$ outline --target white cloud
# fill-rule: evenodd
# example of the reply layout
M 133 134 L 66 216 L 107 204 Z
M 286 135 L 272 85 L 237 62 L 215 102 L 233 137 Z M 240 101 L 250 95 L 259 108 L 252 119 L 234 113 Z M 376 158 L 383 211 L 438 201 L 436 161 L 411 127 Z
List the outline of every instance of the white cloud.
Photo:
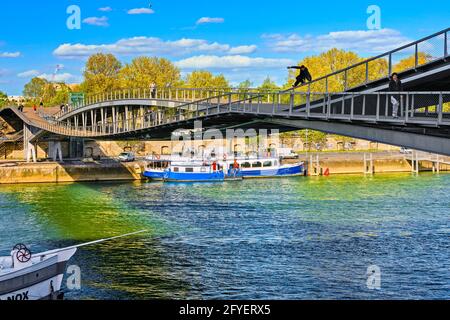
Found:
M 108 20 L 109 19 L 105 16 L 101 17 L 89 17 L 83 20 L 83 23 L 96 26 L 101 26 L 105 27 L 109 26 Z
M 76 76 L 69 73 L 63 73 L 54 75 L 52 74 L 47 74 L 45 73 L 38 76 L 40 78 L 48 80 L 48 81 L 63 82 L 67 83 L 72 82 L 79 82 L 80 78 Z
M 175 63 L 179 67 L 183 69 L 236 69 L 236 70 L 244 68 L 282 68 L 295 62 L 290 59 L 255 58 L 240 55 L 228 56 L 200 55 L 181 60 Z
M 215 18 L 207 17 L 203 17 L 196 21 L 196 23 L 197 25 L 211 23 L 224 23 L 224 18 L 218 18 L 220 17 Z
M 107 6 L 108 7 L 102 7 L 98 9 L 99 11 L 104 12 L 109 12 L 113 10 L 111 7 Z
M 132 15 L 145 14 L 151 14 L 155 13 L 154 10 L 153 10 L 149 8 L 136 8 L 132 9 L 129 9 L 127 13 Z
M 261 37 L 267 40 L 269 46 L 273 51 L 285 53 L 312 52 L 322 52 L 334 48 L 357 51 L 367 53 L 382 53 L 397 48 L 412 41 L 401 34 L 399 31 L 391 29 L 382 29 L 380 30 L 341 31 L 315 36 L 308 35 L 304 36 L 297 34 L 284 35 L 280 34 L 265 34 Z
M 255 45 L 249 45 L 247 46 L 240 46 L 232 48 L 228 51 L 229 54 L 234 55 L 250 54 L 255 52 L 257 48 L 257 46 Z
M 0 58 L 16 58 L 21 56 L 21 53 L 19 52 L 0 52 Z
M 23 72 L 16 75 L 20 78 L 30 78 L 38 76 L 41 73 L 37 70 L 30 70 Z
M 63 44 L 53 51 L 56 56 L 68 58 L 82 58 L 99 52 L 130 56 L 137 55 L 166 55 L 179 56 L 199 52 L 213 52 L 216 54 L 226 54 L 230 55 L 237 54 L 246 54 L 254 52 L 257 46 L 243 46 L 233 47 L 228 44 L 221 44 L 217 42 L 210 42 L 206 40 L 198 39 L 189 39 L 185 38 L 173 41 L 165 41 L 159 38 L 151 37 L 134 37 L 120 40 L 114 43 L 110 44 L 88 45 L 79 43 L 77 44 Z

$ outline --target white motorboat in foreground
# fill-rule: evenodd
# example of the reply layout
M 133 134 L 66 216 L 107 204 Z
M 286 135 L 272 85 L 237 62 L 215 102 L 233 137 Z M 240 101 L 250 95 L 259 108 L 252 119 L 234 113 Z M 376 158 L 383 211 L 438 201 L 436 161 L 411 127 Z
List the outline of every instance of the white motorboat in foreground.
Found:
M 33 256 L 30 251 L 26 246 L 20 244 L 15 246 L 11 253 L 11 256 L 5 257 L 0 257 L 0 300 L 24 300 L 55 299 L 60 290 L 67 263 L 70 258 L 74 255 L 77 249 L 72 248 L 54 253 L 48 252 L 44 252 Z
M 62 298 L 60 291 L 67 263 L 71 257 L 75 254 L 78 248 L 140 233 L 147 232 L 144 230 L 128 234 L 90 242 L 70 247 L 33 254 L 25 245 L 21 244 L 14 246 L 10 256 L 0 257 L 0 300 L 29 300 L 52 299 Z

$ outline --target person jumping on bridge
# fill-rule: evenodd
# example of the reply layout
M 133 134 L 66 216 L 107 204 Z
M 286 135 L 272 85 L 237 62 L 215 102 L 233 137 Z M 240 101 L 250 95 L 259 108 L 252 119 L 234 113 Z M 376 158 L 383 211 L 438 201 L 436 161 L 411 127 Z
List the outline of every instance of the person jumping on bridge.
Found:
M 397 73 L 393 73 L 391 77 L 391 79 L 389 83 L 389 91 L 392 92 L 399 92 L 403 91 L 402 84 L 402 83 L 399 78 Z M 393 116 L 394 118 L 398 118 L 398 109 L 400 104 L 401 98 L 400 94 L 398 93 L 396 94 L 391 95 L 391 102 L 393 106 Z
M 307 67 L 303 65 L 301 66 L 291 66 L 287 68 L 290 69 L 299 69 L 300 71 L 299 75 L 296 77 L 296 81 L 293 85 L 294 88 L 298 86 L 300 83 L 303 84 L 307 81 L 306 80 L 310 82 L 312 81 L 312 77 Z

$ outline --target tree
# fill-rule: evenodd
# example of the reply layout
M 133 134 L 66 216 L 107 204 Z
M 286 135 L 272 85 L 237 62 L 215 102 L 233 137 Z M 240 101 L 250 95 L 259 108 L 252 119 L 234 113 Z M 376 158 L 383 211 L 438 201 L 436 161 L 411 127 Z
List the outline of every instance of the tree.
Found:
M 71 91 L 69 87 L 64 83 L 53 83 L 41 78 L 33 78 L 30 82 L 26 84 L 23 91 L 24 97 L 29 100 L 27 105 L 31 104 L 35 104 L 41 101 L 43 102 L 45 106 L 53 106 L 67 103 L 69 99 L 69 95 Z
M 399 61 L 398 63 L 393 66 L 393 72 L 395 72 L 399 73 L 404 71 L 415 67 L 415 55 L 412 55 Z M 419 52 L 418 55 L 418 65 L 421 65 L 426 63 L 432 61 L 432 56 L 423 52 Z
M 214 88 L 227 89 L 230 87 L 229 83 L 223 74 L 218 75 L 214 76 L 211 72 L 202 70 L 197 70 L 199 71 L 194 71 L 186 76 L 186 78 L 184 86 L 188 88 Z
M 317 56 L 308 57 L 299 62 L 299 65 L 304 65 L 308 67 L 313 79 L 317 79 L 340 70 L 348 67 L 365 60 L 364 58 L 360 57 L 355 53 L 350 51 L 341 50 L 334 48 Z M 365 64 L 349 70 L 346 76 L 343 72 L 328 78 L 328 84 L 325 80 L 315 82 L 311 84 L 311 91 L 316 92 L 331 92 L 341 92 L 345 90 L 345 80 L 347 80 L 347 88 L 354 87 L 365 83 L 366 75 Z M 375 80 L 388 75 L 388 62 L 384 59 L 378 59 L 369 63 L 369 80 Z M 288 77 L 288 81 L 284 86 L 285 90 L 291 87 L 298 72 L 298 71 L 291 70 Z M 301 91 L 307 91 L 308 87 L 298 89 Z
M 280 87 L 276 85 L 276 83 L 271 80 L 270 77 L 267 77 L 263 82 L 258 88 L 258 89 L 262 91 L 267 92 L 267 96 L 266 96 L 263 98 L 268 100 L 266 102 L 270 103 L 277 99 L 276 95 L 270 93 L 273 91 L 279 91 L 280 89 Z
M 266 91 L 275 91 L 280 89 L 280 87 L 274 82 L 269 78 L 271 77 L 267 77 L 259 87 L 258 89 Z
M 120 84 L 121 88 L 127 88 L 131 89 L 136 88 L 149 88 L 152 83 L 156 84 L 157 87 L 162 88 L 170 86 L 175 86 L 180 84 L 180 70 L 170 61 L 164 58 L 150 57 L 136 57 L 130 64 L 126 64 L 119 73 Z
M 65 83 L 58 83 L 58 84 L 51 85 L 55 90 L 53 95 L 49 101 L 48 99 L 48 104 L 54 106 L 68 103 L 71 90 Z
M 313 146 L 316 150 L 320 150 L 326 146 L 328 134 L 323 132 L 312 130 L 299 130 L 298 133 L 303 143 L 310 151 Z
M 8 97 L 7 94 L 1 91 L 0 92 L 0 108 L 6 105 L 8 101 Z
M 34 100 L 38 99 L 43 98 L 44 95 L 46 90 L 48 90 L 48 81 L 44 79 L 36 77 L 33 77 L 24 87 L 23 93 L 24 97 Z
M 84 74 L 84 80 L 80 88 L 87 94 L 100 94 L 112 91 L 119 88 L 118 76 L 122 66 L 121 62 L 112 54 L 108 54 L 98 53 L 98 54 L 91 55 L 86 63 Z
M 332 134 L 333 135 L 329 135 L 329 137 L 334 139 L 338 144 L 342 145 L 342 149 L 345 150 L 351 148 L 351 145 L 356 142 L 356 139 L 351 137 L 338 135 Z
M 253 83 L 248 79 L 244 81 L 239 84 L 238 87 L 240 89 L 245 89 L 243 90 L 251 88 L 253 85 Z

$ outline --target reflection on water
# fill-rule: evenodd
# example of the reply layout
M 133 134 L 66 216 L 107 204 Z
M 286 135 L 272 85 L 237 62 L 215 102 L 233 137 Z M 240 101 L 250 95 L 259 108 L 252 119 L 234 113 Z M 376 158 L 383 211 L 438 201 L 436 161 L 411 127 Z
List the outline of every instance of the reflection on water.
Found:
M 450 175 L 385 175 L 372 177 L 350 176 L 257 180 L 211 184 L 116 183 L 0 186 L 0 248 L 3 255 L 18 241 L 31 245 L 34 252 L 148 228 L 149 233 L 80 249 L 71 262 L 82 268 L 82 290 L 66 293 L 68 299 L 139 299 L 162 298 L 188 299 L 193 298 L 260 299 L 315 299 L 338 298 L 346 299 L 425 298 L 450 298 L 449 238 L 450 232 Z M 382 289 L 378 291 L 367 290 L 366 273 L 368 265 L 379 265 L 382 272 Z

